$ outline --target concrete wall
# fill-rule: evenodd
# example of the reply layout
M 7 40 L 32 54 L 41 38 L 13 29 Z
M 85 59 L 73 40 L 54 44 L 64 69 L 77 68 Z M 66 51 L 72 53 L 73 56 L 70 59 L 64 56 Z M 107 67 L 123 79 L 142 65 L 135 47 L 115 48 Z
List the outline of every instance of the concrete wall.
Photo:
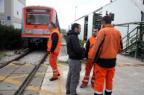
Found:
M 5 11 L 3 12 L 4 13 L 0 12 L 0 20 L 6 24 L 7 25 L 12 25 L 16 28 L 21 28 L 22 18 L 22 10 L 25 6 L 26 4 L 26 0 L 0 0 L 0 11 Z M 4 7 L 4 10 L 1 10 L 2 7 Z M 8 17 L 10 17 L 10 20 L 8 20 Z
M 0 0 L 0 13 L 4 13 L 4 0 Z
M 131 0 L 133 3 L 138 9 L 143 11 L 144 13 L 144 7 L 143 0 Z
M 116 0 L 115 2 L 108 5 L 104 7 L 103 8 L 102 12 L 104 12 L 101 14 L 105 15 L 106 11 L 111 12 L 115 14 L 115 19 L 113 23 L 117 24 L 120 23 L 132 22 L 137 21 L 141 21 L 141 11 L 137 6 L 136 7 L 132 1 L 134 0 Z M 136 0 L 138 1 L 140 0 Z
M 143 10 L 141 10 L 143 7 L 144 6 L 142 2 L 139 1 L 141 0 L 118 0 L 114 1 L 114 2 L 103 7 L 102 11 L 103 17 L 106 13 L 106 11 L 111 12 L 115 14 L 115 18 L 113 24 L 127 23 L 130 22 L 141 21 L 141 11 Z M 117 27 L 121 32 L 123 37 L 127 34 L 127 28 L 125 27 Z M 130 31 L 132 30 L 137 26 L 135 25 L 131 25 L 130 27 Z M 138 5 L 140 6 L 137 6 Z
M 25 6 L 25 2 L 24 1 L 26 0 L 21 1 L 23 0 L 13 0 L 13 12 L 12 16 L 13 20 L 12 24 L 16 27 L 14 28 L 21 28 L 22 20 L 22 13 L 23 15 L 22 10 Z
M 22 19 L 22 9 L 23 9 L 25 5 L 21 2 L 18 0 L 14 0 L 13 5 L 14 5 L 14 9 L 13 16 L 17 18 Z

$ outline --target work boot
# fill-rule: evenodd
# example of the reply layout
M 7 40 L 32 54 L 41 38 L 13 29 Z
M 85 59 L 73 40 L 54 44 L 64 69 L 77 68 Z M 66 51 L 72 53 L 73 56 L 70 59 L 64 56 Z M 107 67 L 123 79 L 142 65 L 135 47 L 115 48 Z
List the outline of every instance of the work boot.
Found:
M 100 94 L 94 93 L 94 95 L 102 95 L 104 94 Z
M 60 73 L 57 75 L 60 76 Z
M 85 74 L 85 76 L 80 87 L 81 88 L 86 88 L 88 84 L 89 80 L 89 76 L 86 76 Z
M 67 90 L 66 93 L 66 95 L 70 95 L 70 90 Z
M 87 87 L 87 83 L 82 83 L 80 87 L 81 88 L 86 88 Z
M 58 77 L 56 78 L 53 77 L 48 80 L 53 81 L 58 80 Z
M 112 95 L 112 92 L 105 91 L 105 95 Z
M 58 79 L 60 77 L 60 73 L 56 74 L 54 74 L 53 77 L 48 80 L 53 81 L 54 81 Z
M 95 81 L 91 80 L 91 87 L 94 88 L 94 82 Z

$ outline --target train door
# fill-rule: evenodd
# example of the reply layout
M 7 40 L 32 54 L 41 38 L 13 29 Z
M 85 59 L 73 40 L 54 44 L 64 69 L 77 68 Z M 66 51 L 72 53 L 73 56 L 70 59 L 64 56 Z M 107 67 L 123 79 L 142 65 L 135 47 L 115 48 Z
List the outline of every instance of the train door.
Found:
M 95 13 L 93 15 L 93 28 L 96 28 L 101 27 L 101 22 L 102 18 L 101 14 Z
M 86 16 L 84 20 L 84 40 L 86 41 L 87 40 L 88 32 L 88 16 Z

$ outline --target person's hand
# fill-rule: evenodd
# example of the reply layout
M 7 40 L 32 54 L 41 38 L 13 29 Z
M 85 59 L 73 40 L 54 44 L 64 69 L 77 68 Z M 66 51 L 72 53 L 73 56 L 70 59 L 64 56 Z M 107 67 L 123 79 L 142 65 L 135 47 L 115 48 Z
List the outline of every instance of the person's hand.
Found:
M 93 62 L 93 59 L 88 58 L 87 61 L 89 63 Z
M 87 58 L 83 58 L 83 60 L 82 60 L 85 65 L 87 62 Z
M 88 60 L 86 59 L 88 58 L 83 58 L 84 61 Z
M 52 52 L 48 51 L 48 55 L 49 54 Z

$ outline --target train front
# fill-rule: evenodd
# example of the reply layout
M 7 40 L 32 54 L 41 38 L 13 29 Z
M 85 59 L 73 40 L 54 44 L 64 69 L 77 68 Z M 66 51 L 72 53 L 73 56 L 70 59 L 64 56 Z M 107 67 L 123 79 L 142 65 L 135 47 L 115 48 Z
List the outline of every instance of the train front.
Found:
M 24 43 L 23 42 L 25 48 L 26 47 L 32 48 L 37 47 L 41 47 L 46 48 L 47 41 L 50 34 L 50 32 L 48 28 L 48 24 L 54 19 L 54 10 L 50 8 L 46 7 L 34 6 L 30 6 L 32 7 L 25 7 L 23 11 L 24 16 L 23 23 L 22 36 Z

